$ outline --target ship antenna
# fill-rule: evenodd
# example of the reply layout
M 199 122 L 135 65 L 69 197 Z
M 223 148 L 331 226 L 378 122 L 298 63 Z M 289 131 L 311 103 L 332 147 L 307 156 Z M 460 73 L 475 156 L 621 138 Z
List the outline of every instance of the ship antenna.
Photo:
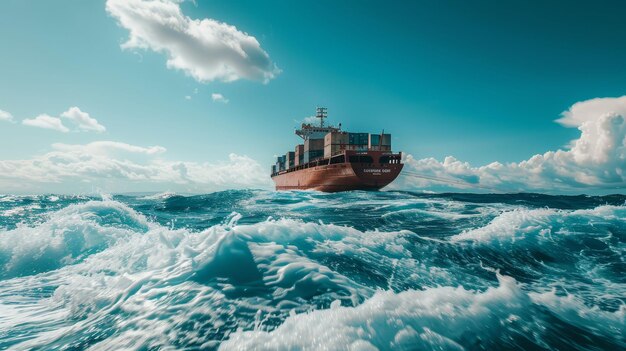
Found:
M 320 127 L 323 128 L 324 126 L 324 118 L 327 118 L 327 108 L 325 107 L 317 107 L 316 110 L 316 117 L 320 119 Z

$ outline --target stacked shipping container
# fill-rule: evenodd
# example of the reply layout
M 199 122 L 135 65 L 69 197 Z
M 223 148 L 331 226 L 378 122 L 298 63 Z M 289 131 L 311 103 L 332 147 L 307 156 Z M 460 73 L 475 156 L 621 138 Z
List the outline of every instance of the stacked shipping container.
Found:
M 286 160 L 288 164 L 288 165 L 287 169 L 292 168 L 295 166 L 295 152 L 291 151 L 288 151 L 286 155 Z
M 282 155 L 277 157 L 277 161 L 275 166 L 276 170 L 277 173 L 286 169 L 286 156 L 284 155 Z
M 303 162 L 307 163 L 316 159 L 323 157 L 324 153 L 324 139 L 306 139 L 304 145 L 304 157 Z
M 297 166 L 303 164 L 304 164 L 304 144 L 300 144 L 295 146 L 295 154 L 294 159 L 296 167 Z
M 369 134 L 368 143 L 368 150 L 385 151 L 391 151 L 391 134 Z
M 278 156 L 276 164 L 272 166 L 272 173 L 276 173 L 322 158 L 328 158 L 340 153 L 345 150 L 365 151 L 369 150 L 380 151 L 391 151 L 391 134 L 385 134 L 353 133 L 345 132 L 328 132 L 323 139 L 308 139 L 302 144 L 296 145 L 295 151 L 289 151 L 284 155 Z
M 368 147 L 368 133 L 359 133 L 337 132 L 330 132 L 325 136 L 324 153 L 324 157 L 327 158 L 332 156 L 344 150 L 367 151 Z

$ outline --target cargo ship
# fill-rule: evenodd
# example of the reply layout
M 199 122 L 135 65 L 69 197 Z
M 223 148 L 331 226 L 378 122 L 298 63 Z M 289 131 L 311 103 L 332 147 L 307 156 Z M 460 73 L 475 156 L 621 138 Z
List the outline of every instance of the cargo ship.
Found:
M 303 144 L 296 145 L 295 150 L 277 157 L 276 163 L 272 166 L 271 175 L 277 190 L 305 190 L 309 189 L 326 192 L 334 192 L 354 190 L 378 190 L 390 184 L 399 174 L 403 167 L 401 152 L 393 153 L 391 147 L 391 134 L 356 133 L 341 131 L 341 123 L 337 126 L 326 125 L 324 120 L 327 116 L 327 109 L 323 107 L 317 107 L 315 117 L 319 118 L 319 124 L 302 123 L 301 128 L 296 130 L 295 134 L 303 139 Z

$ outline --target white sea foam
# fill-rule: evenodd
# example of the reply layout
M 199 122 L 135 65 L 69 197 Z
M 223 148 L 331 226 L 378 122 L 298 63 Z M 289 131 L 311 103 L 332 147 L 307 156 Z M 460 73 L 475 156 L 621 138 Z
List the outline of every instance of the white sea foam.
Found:
M 508 240 L 513 241 L 523 239 L 531 235 L 542 237 L 548 237 L 552 234 L 556 233 L 555 228 L 560 229 L 568 224 L 583 223 L 604 223 L 611 220 L 626 221 L 626 206 L 614 206 L 604 205 L 588 210 L 560 210 L 545 208 L 533 209 L 519 208 L 501 213 L 485 226 L 465 231 L 450 238 L 452 242 L 466 241 L 485 242 L 496 240 Z
M 148 223 L 146 218 L 118 202 L 108 201 L 92 201 L 84 204 L 72 205 L 53 213 L 45 222 L 34 226 L 20 225 L 16 229 L 0 232 L 0 262 L 4 263 L 0 270 L 0 276 L 11 276 L 32 274 L 53 269 L 82 260 L 88 254 L 102 250 L 121 238 L 128 237 L 139 231 L 147 231 Z
M 515 240 L 524 237 L 527 233 L 536 232 L 542 233 L 541 230 L 549 227 L 551 217 L 556 215 L 561 211 L 550 209 L 532 209 L 518 208 L 518 209 L 503 212 L 494 218 L 490 223 L 483 227 L 465 231 L 450 238 L 451 241 L 462 241 L 466 240 L 481 241 L 487 241 L 495 239 L 504 238 Z
M 356 307 L 334 307 L 291 316 L 280 326 L 272 331 L 255 330 L 234 332 L 221 346 L 219 350 L 374 350 L 411 349 L 463 350 L 466 346 L 490 348 L 490 344 L 510 328 L 533 328 L 546 329 L 552 327 L 540 319 L 533 321 L 532 308 L 538 305 L 548 308 L 552 312 L 586 330 L 608 337 L 615 335 L 623 335 L 625 306 L 615 312 L 601 311 L 595 307 L 588 307 L 569 296 L 560 297 L 553 294 L 526 294 L 513 278 L 498 275 L 499 286 L 482 291 L 467 290 L 461 287 L 444 287 L 430 288 L 423 291 L 410 290 L 398 293 L 387 291 L 378 292 L 368 300 Z M 546 345 L 537 333 L 535 343 Z M 603 325 L 606 329 L 598 330 L 597 325 Z
M 167 192 L 158 193 L 144 196 L 140 199 L 149 200 L 164 200 L 178 195 L 174 192 L 166 191 Z
M 353 307 L 338 307 L 290 316 L 281 326 L 270 332 L 259 330 L 235 332 L 220 348 L 224 350 L 246 350 L 250 349 L 265 350 L 341 350 L 364 349 L 372 350 L 401 349 L 431 349 L 458 350 L 464 348 L 460 345 L 476 342 L 491 335 L 496 335 L 514 321 L 510 316 L 523 314 L 531 302 L 527 295 L 522 292 L 512 278 L 499 276 L 500 286 L 479 292 L 450 287 L 433 288 L 422 291 L 413 290 L 395 293 L 389 291 L 379 292 L 359 306 Z

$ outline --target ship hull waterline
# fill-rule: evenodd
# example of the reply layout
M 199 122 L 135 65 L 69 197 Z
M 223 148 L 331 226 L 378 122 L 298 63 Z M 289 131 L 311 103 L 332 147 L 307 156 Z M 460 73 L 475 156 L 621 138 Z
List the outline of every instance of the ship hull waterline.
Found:
M 357 190 L 378 190 L 386 186 L 396 179 L 403 167 L 403 164 L 394 164 L 376 165 L 353 163 L 340 163 L 334 164 L 322 165 L 294 171 L 279 174 L 272 176 L 274 182 L 278 191 L 294 190 L 313 190 L 325 192 L 335 192 Z

